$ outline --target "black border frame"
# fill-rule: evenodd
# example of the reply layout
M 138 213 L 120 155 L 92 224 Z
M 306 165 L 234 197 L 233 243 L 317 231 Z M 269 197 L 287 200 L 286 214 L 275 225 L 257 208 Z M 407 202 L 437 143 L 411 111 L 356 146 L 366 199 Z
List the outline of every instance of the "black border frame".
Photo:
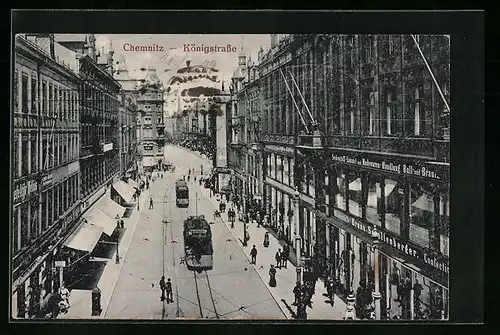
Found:
M 93 33 L 202 33 L 206 34 L 225 33 L 358 33 L 386 33 L 451 34 L 451 98 L 453 107 L 451 122 L 451 176 L 452 218 L 455 223 L 452 228 L 452 234 L 461 238 L 451 243 L 450 288 L 450 323 L 484 323 L 484 227 L 484 139 L 484 91 L 484 23 L 484 11 L 332 11 L 276 11 L 272 10 L 258 11 L 145 11 L 141 10 L 89 11 L 20 10 L 11 12 L 11 43 L 9 53 L 12 67 L 12 39 L 15 33 L 24 32 L 85 33 L 91 28 Z M 83 324 L 93 330 L 93 321 L 78 322 L 74 324 Z M 345 325 L 353 325 L 344 321 L 332 322 L 326 324 Z M 223 323 L 230 325 L 249 323 L 240 321 Z M 325 324 L 325 322 L 310 320 L 307 324 Z M 132 321 L 128 323 L 153 323 L 148 321 Z M 260 321 L 261 324 L 278 323 L 275 321 Z M 189 322 L 192 327 L 205 322 Z M 117 322 L 103 320 L 100 325 Z M 287 322 L 296 327 L 300 323 Z M 49 322 L 57 325 L 63 322 Z M 361 323 L 368 326 L 374 323 Z

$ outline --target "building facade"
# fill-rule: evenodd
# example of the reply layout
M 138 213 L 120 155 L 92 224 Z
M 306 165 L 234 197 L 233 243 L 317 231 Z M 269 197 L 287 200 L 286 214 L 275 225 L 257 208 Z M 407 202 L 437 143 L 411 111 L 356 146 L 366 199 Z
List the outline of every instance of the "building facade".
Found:
M 156 69 L 148 68 L 144 79 L 142 79 L 137 91 L 136 101 L 138 110 L 137 119 L 137 140 L 139 144 L 138 153 L 141 157 L 140 166 L 140 171 L 149 172 L 162 165 L 163 159 L 163 149 L 165 141 L 164 132 L 165 125 L 163 108 L 164 106 L 164 93 L 162 81 L 156 76 Z
M 372 287 L 375 280 L 379 281 L 382 317 L 423 318 L 422 312 L 432 319 L 448 319 L 449 237 L 449 40 L 448 36 L 372 35 L 306 35 L 286 36 L 280 40 L 273 36 L 270 49 L 259 62 L 261 98 L 260 117 L 263 164 L 263 204 L 270 218 L 269 224 L 293 247 L 297 245 L 292 239 L 295 219 L 292 212 L 294 193 L 298 191 L 298 233 L 303 257 L 315 263 L 322 274 L 336 276 L 347 295 L 362 286 Z M 414 287 L 418 283 L 423 288 L 415 299 L 420 307 L 412 309 L 408 305 L 395 303 L 398 288 L 405 279 Z M 236 104 L 238 113 L 245 98 L 238 95 Z
M 75 53 L 55 42 L 53 34 L 34 34 L 30 35 L 17 35 L 15 41 L 15 65 L 13 76 L 13 142 L 12 151 L 13 203 L 11 239 L 12 253 L 12 317 L 29 318 L 35 316 L 49 295 L 57 289 L 59 283 L 54 276 L 54 257 L 58 252 L 64 234 L 73 227 L 75 217 L 79 214 L 80 191 L 79 172 L 79 123 L 80 117 L 79 90 L 80 80 L 76 74 L 77 64 Z
M 137 149 L 138 145 L 137 140 L 136 122 L 137 118 L 137 107 L 136 100 L 137 80 L 130 77 L 124 56 L 115 63 L 113 78 L 121 84 L 121 90 L 119 96 L 119 113 L 120 117 L 119 138 L 120 175 L 137 179 Z
M 118 98 L 121 86 L 113 77 L 113 50 L 111 49 L 108 55 L 97 54 L 95 48 L 95 37 L 91 33 L 88 37 L 88 52 L 80 58 L 80 69 L 79 74 L 82 80 L 80 87 L 81 107 L 80 119 L 81 127 L 81 145 L 80 158 L 82 189 L 82 198 L 88 197 L 104 185 L 110 185 L 118 175 L 120 164 L 118 148 L 119 136 L 119 103 Z

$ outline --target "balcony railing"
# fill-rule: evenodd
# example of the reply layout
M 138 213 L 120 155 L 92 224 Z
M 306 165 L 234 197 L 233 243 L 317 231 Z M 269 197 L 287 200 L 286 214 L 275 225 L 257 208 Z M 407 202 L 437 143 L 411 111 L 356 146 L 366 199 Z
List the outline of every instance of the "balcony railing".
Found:
M 38 116 L 34 114 L 19 113 L 15 113 L 14 116 L 14 127 L 17 128 L 37 128 L 38 126 Z
M 262 141 L 265 142 L 283 144 L 293 145 L 294 143 L 294 135 L 271 134 L 270 134 L 264 134 L 262 137 Z

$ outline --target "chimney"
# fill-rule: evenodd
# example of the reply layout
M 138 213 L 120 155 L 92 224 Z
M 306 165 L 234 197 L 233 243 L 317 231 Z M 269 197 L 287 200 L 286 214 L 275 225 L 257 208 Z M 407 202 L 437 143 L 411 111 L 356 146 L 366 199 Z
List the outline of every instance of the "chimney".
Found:
M 277 34 L 271 34 L 271 48 L 274 48 L 277 44 L 277 36 L 278 38 Z
M 191 61 L 189 60 L 186 61 L 186 66 L 189 67 L 190 67 Z

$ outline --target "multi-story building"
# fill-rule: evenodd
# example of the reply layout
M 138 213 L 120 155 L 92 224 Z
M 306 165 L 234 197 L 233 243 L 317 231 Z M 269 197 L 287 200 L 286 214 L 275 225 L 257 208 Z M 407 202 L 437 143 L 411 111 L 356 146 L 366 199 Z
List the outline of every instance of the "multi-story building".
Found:
M 163 108 L 164 106 L 164 89 L 161 80 L 157 77 L 155 69 L 147 67 L 145 76 L 138 87 L 136 101 L 138 109 L 137 122 L 137 140 L 139 144 L 138 152 L 141 158 L 139 169 L 146 172 L 154 170 L 153 168 L 161 166 L 163 159 L 163 150 L 165 141 L 164 132 L 165 125 Z
M 229 159 L 229 163 L 232 173 L 232 181 L 231 185 L 235 192 L 237 199 L 243 200 L 244 191 L 246 188 L 246 193 L 252 195 L 247 201 L 262 205 L 262 158 L 259 137 L 261 133 L 260 129 L 261 97 L 261 84 L 258 63 L 254 63 L 250 57 L 247 62 L 246 56 L 242 51 L 238 58 L 238 66 L 233 73 L 232 82 L 232 91 L 227 122 L 230 135 L 228 141 L 230 148 L 228 153 Z M 263 54 L 262 48 L 259 53 L 260 59 Z
M 137 116 L 136 93 L 136 88 L 137 80 L 130 77 L 124 57 L 117 61 L 114 71 L 114 77 L 121 85 L 122 89 L 119 96 L 119 113 L 120 117 L 119 138 L 120 175 L 137 179 L 137 133 L 135 128 Z
M 261 137 L 263 160 L 263 195 L 271 226 L 283 234 L 292 247 L 299 247 L 304 258 L 313 260 L 322 274 L 337 276 L 346 294 L 357 291 L 360 286 L 374 287 L 374 280 L 378 281 L 381 295 L 373 294 L 382 309 L 382 317 L 420 318 L 419 310 L 428 310 L 432 319 L 448 318 L 449 170 L 449 38 L 445 36 L 359 35 L 291 35 L 279 40 L 273 35 L 270 49 L 259 62 L 261 98 Z M 413 309 L 407 304 L 394 304 L 400 282 L 405 279 L 424 288 L 418 296 L 412 295 L 420 308 Z M 293 241 L 294 219 L 298 220 L 298 243 Z M 299 217 L 289 210 L 297 199 Z
M 58 288 L 59 281 L 53 276 L 54 256 L 58 252 L 65 235 L 71 229 L 80 210 L 79 181 L 79 120 L 80 116 L 79 95 L 80 80 L 75 73 L 78 69 L 76 53 L 54 41 L 54 34 L 25 34 L 15 36 L 15 65 L 13 76 L 13 142 L 12 151 L 13 203 L 11 239 L 12 253 L 12 317 L 27 318 L 35 316 L 48 296 Z
M 82 137 L 80 159 L 82 186 L 81 190 L 83 199 L 104 185 L 111 184 L 118 174 L 119 170 L 118 139 L 118 128 L 119 124 L 118 113 L 118 96 L 121 86 L 113 77 L 113 52 L 112 48 L 107 55 L 102 52 L 96 54 L 94 34 L 89 34 L 88 39 L 88 52 L 80 58 L 80 69 L 79 74 L 82 79 L 82 84 L 80 88 L 81 104 L 82 108 L 80 115 Z

